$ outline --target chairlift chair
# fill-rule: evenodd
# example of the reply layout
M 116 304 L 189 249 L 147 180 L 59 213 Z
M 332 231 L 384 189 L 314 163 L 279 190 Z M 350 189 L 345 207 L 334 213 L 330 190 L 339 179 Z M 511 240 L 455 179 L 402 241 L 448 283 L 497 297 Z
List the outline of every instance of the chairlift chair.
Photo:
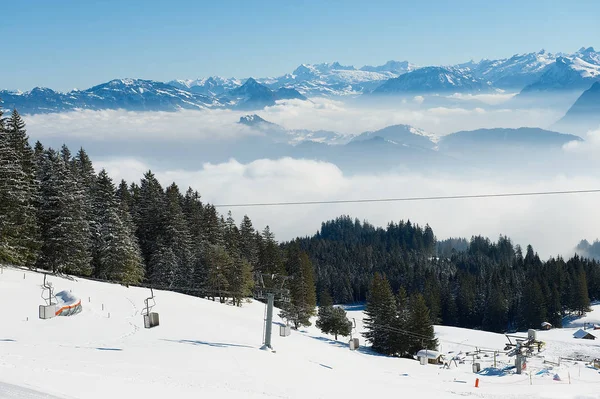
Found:
M 152 308 L 156 305 L 152 288 L 150 288 L 151 292 L 151 296 L 145 299 L 144 302 L 145 306 L 141 313 L 142 313 L 144 322 L 144 328 L 151 328 L 155 327 L 159 325 L 159 315 L 155 312 L 151 312 Z

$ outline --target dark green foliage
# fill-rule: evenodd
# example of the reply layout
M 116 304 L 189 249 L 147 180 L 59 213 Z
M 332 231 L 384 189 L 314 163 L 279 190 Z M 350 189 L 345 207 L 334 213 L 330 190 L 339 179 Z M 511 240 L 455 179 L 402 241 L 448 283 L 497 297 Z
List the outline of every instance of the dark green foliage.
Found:
M 421 294 L 414 294 L 409 301 L 409 316 L 406 328 L 412 335 L 407 334 L 406 338 L 410 341 L 408 352 L 410 354 L 415 354 L 422 349 L 426 349 L 435 350 L 437 347 L 437 341 L 435 338 L 433 325 L 432 325 L 430 312 L 426 305 L 425 300 Z
M 247 215 L 244 215 L 243 219 L 240 226 L 240 241 L 239 245 L 240 255 L 254 268 L 258 268 L 258 242 L 255 234 L 255 230 L 250 219 Z
M 373 350 L 383 354 L 392 355 L 396 355 L 396 344 L 399 333 L 392 330 L 395 326 L 395 321 L 397 317 L 397 312 L 396 301 L 388 280 L 383 276 L 376 272 L 370 286 L 365 312 L 364 325 L 366 330 L 363 334 L 366 339 L 371 342 Z
M 344 309 L 340 307 L 334 307 L 331 305 L 328 305 L 319 307 L 317 320 L 315 324 L 323 333 L 334 335 L 336 341 L 339 335 L 346 337 L 350 335 L 352 331 L 352 322 L 348 321 L 347 315 Z
M 66 144 L 58 151 L 47 149 L 38 141 L 32 151 L 29 144 L 24 121 L 15 109 L 9 118 L 4 118 L 0 109 L 0 262 L 40 267 L 54 272 L 88 276 L 130 284 L 144 282 L 160 288 L 168 288 L 190 294 L 219 298 L 224 303 L 228 298 L 238 306 L 253 292 L 253 268 L 267 272 L 285 274 L 281 250 L 269 228 L 265 229 L 264 238 L 256 233 L 249 218 L 245 216 L 239 230 L 230 213 L 225 221 L 213 205 L 201 203 L 199 193 L 189 188 L 184 197 L 174 183 L 164 190 L 154 174 L 147 172 L 138 184 L 121 181 L 117 189 L 104 169 L 96 176 L 91 160 L 83 148 L 74 157 Z M 314 304 L 314 282 L 312 266 L 304 255 L 299 287 L 294 287 L 299 302 Z M 312 300 L 307 287 L 313 286 Z
M 205 286 L 212 298 L 219 297 L 221 303 L 225 302 L 229 288 L 229 282 L 227 278 L 233 265 L 233 260 L 223 247 L 218 245 L 209 245 L 208 251 L 204 266 L 207 271 L 207 280 Z
M 95 192 L 96 200 L 96 208 L 98 216 L 97 223 L 98 234 L 95 243 L 95 252 L 97 256 L 94 265 L 94 275 L 99 278 L 133 284 L 138 283 L 142 280 L 144 273 L 140 250 L 133 232 L 133 227 L 130 216 L 120 204 L 115 194 L 115 188 L 106 171 L 102 170 L 98 176 Z
M 84 205 L 86 201 L 85 191 L 80 188 L 70 168 L 62 156 L 52 150 L 48 150 L 45 155 L 45 160 L 41 174 L 40 190 L 41 204 L 39 211 L 41 234 L 43 243 L 37 265 L 41 268 L 62 273 L 88 276 L 92 273 L 91 258 L 91 247 L 89 223 L 84 210 Z
M 147 267 L 147 276 L 154 276 L 152 265 L 157 263 L 155 258 L 153 262 L 151 262 L 154 255 L 159 249 L 159 245 L 165 246 L 165 242 L 161 242 L 161 238 L 165 236 L 166 230 L 165 210 L 166 206 L 165 194 L 162 187 L 152 172 L 148 171 L 142 178 L 138 194 L 136 192 L 134 204 L 132 211 L 134 215 L 134 221 L 136 225 L 136 235 L 138 239 L 142 256 Z M 164 253 L 166 248 L 160 248 Z
M 560 327 L 563 316 L 571 313 L 580 314 L 586 312 L 591 300 L 600 300 L 600 262 L 575 256 L 566 262 L 560 257 L 543 262 L 530 245 L 524 251 L 505 236 L 500 236 L 496 242 L 482 236 L 474 236 L 469 241 L 462 239 L 449 239 L 436 245 L 437 255 L 431 255 L 431 242 L 435 237 L 429 227 L 422 228 L 409 222 L 389 223 L 386 228 L 376 228 L 366 222 L 362 223 L 347 216 L 323 223 L 320 231 L 314 236 L 297 240 L 301 248 L 309 254 L 315 268 L 316 284 L 319 292 L 326 291 L 332 295 L 335 303 L 346 303 L 366 300 L 370 281 L 376 273 L 385 275 L 394 293 L 403 286 L 409 294 L 422 293 L 434 323 L 503 332 L 532 327 L 537 328 L 543 320 Z
M 306 253 L 301 252 L 298 245 L 292 244 L 288 250 L 287 258 L 285 266 L 287 275 L 292 278 L 290 286 L 290 301 L 283 304 L 280 316 L 285 319 L 291 321 L 295 329 L 301 326 L 311 326 L 310 318 L 315 315 L 316 298 L 313 267 Z
M 33 266 L 38 256 L 40 241 L 37 217 L 35 208 L 37 197 L 37 187 L 35 179 L 34 154 L 29 144 L 25 129 L 25 124 L 15 109 L 5 122 L 0 108 L 0 262 L 6 262 L 19 265 Z

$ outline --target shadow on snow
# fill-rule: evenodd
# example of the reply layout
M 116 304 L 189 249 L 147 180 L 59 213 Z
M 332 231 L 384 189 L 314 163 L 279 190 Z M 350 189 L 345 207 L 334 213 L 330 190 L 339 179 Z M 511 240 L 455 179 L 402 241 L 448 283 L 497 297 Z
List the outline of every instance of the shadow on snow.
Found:
M 196 345 L 201 345 L 213 347 L 224 348 L 228 347 L 251 348 L 255 348 L 247 345 L 228 343 L 212 342 L 196 340 L 187 340 L 183 339 L 181 340 L 161 339 L 164 341 L 179 343 L 183 344 Z

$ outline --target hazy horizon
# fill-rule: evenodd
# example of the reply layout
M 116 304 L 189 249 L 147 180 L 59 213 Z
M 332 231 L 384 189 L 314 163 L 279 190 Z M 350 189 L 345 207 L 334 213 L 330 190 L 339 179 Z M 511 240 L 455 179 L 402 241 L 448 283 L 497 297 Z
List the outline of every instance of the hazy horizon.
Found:
M 26 118 L 30 138 L 58 148 L 65 141 L 74 153 L 82 145 L 92 157 L 96 169 L 105 168 L 116 181 L 138 182 L 145 171 L 152 169 L 164 186 L 174 181 L 183 192 L 189 186 L 200 192 L 204 201 L 217 204 L 455 195 L 588 189 L 600 187 L 600 179 L 595 172 L 600 165 L 595 155 L 600 148 L 600 128 L 583 137 L 585 141 L 566 144 L 558 153 L 532 149 L 540 161 L 506 158 L 506 164 L 515 164 L 510 170 L 491 165 L 474 172 L 457 174 L 450 170 L 396 171 L 383 168 L 347 172 L 334 163 L 307 159 L 296 159 L 285 156 L 239 160 L 228 156 L 229 146 L 243 139 L 258 141 L 262 134 L 236 122 L 247 112 L 223 110 L 165 112 L 131 112 L 106 110 L 34 115 Z M 500 235 L 508 235 L 517 245 L 531 244 L 544 257 L 570 254 L 581 239 L 594 240 L 600 236 L 595 227 L 600 224 L 600 215 L 592 211 L 598 195 L 587 195 L 373 204 L 317 205 L 288 207 L 236 208 L 231 210 L 238 223 L 246 212 L 258 228 L 271 227 L 280 241 L 315 234 L 322 222 L 346 214 L 382 227 L 391 221 L 410 220 L 421 225 L 430 224 L 439 239 L 483 235 L 495 240 Z M 322 129 L 354 134 L 399 123 L 407 123 L 439 134 L 485 127 L 551 126 L 565 111 L 554 109 L 519 109 L 487 107 L 445 108 L 389 104 L 386 108 L 367 108 L 339 100 L 318 99 L 310 102 L 288 101 L 255 112 L 267 120 L 291 129 Z M 222 151 L 222 157 L 207 161 L 208 155 L 215 156 L 215 151 Z M 225 215 L 229 209 L 221 208 Z

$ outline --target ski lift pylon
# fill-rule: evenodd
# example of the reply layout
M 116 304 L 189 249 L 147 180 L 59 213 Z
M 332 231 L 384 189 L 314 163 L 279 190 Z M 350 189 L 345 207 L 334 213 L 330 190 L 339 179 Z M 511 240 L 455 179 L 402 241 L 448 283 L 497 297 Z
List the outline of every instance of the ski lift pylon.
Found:
M 58 302 L 54 294 L 54 289 L 51 283 L 47 279 L 47 273 L 44 273 L 44 280 L 43 280 L 41 297 L 44 301 L 46 305 L 39 305 L 39 319 L 49 319 L 55 317 L 56 313 L 56 306 Z

